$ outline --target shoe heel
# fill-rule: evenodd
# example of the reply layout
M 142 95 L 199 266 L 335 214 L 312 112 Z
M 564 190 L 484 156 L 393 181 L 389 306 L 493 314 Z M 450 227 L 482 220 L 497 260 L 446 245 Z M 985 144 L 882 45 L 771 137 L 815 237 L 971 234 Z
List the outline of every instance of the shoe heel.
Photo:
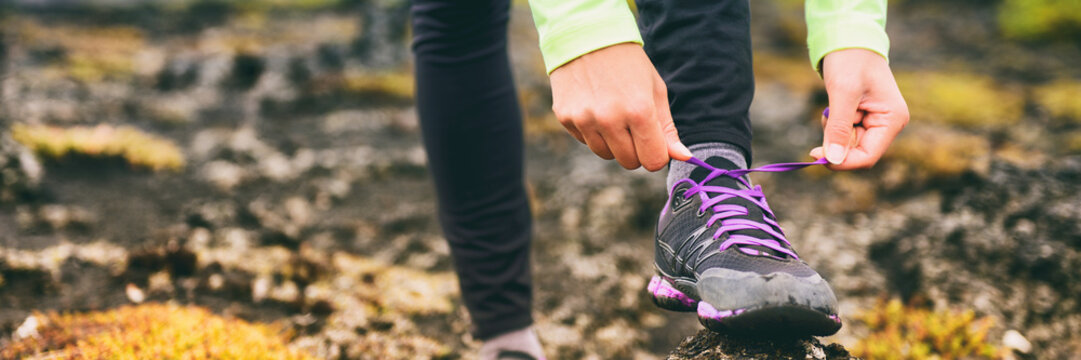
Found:
M 698 307 L 698 301 L 688 296 L 674 287 L 668 280 L 658 276 L 653 276 L 647 287 L 647 289 L 655 305 L 663 309 L 674 311 L 687 312 L 696 311 Z

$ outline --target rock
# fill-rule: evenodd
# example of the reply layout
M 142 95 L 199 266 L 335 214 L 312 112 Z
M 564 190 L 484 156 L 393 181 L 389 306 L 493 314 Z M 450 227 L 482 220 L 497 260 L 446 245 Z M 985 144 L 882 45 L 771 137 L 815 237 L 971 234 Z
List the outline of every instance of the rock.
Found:
M 125 288 L 125 294 L 130 301 L 137 304 L 142 302 L 146 300 L 146 296 L 144 291 L 134 284 L 128 283 Z
M 227 161 L 218 160 L 206 164 L 202 169 L 200 175 L 206 181 L 213 184 L 222 191 L 229 191 L 242 182 L 251 177 L 250 173 L 246 169 Z
M 39 337 L 38 329 L 40 326 L 40 322 L 37 317 L 31 315 L 18 327 L 13 335 L 15 339 L 22 339 L 34 337 Z
M 41 165 L 29 150 L 11 138 L 8 133 L 4 132 L 0 134 L 0 203 L 12 201 L 21 198 L 26 198 L 36 190 L 43 174 L 43 169 Z
M 1003 336 L 1002 343 L 1005 348 L 1026 354 L 1032 350 L 1032 344 L 1018 331 L 1012 329 L 1005 332 Z
M 850 355 L 844 347 L 838 344 L 823 345 L 817 338 L 801 339 L 780 339 L 748 338 L 731 335 L 725 335 L 706 330 L 702 330 L 695 335 L 687 338 L 668 356 L 666 360 L 716 360 L 739 359 L 788 359 L 797 360 L 813 359 L 817 360 L 830 359 L 857 359 Z

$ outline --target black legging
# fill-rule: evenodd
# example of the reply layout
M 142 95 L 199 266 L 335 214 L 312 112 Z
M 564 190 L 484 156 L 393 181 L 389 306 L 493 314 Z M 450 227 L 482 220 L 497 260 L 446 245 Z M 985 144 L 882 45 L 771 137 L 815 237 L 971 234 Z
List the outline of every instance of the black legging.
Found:
M 531 217 L 523 179 L 523 139 L 521 117 L 506 47 L 510 0 L 413 0 L 412 8 L 418 111 L 428 157 L 438 196 L 439 219 L 451 248 L 463 298 L 474 322 L 474 336 L 481 339 L 530 325 L 532 297 L 530 262 Z M 684 144 L 721 141 L 737 145 L 750 155 L 750 127 L 747 114 L 753 92 L 747 0 L 639 0 L 640 23 L 649 56 L 668 85 L 672 113 Z

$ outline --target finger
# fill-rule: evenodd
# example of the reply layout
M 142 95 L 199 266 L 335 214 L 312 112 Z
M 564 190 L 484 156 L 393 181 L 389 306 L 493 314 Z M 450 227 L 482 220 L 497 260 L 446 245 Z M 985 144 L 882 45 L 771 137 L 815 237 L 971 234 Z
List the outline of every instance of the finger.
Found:
M 637 120 L 630 122 L 630 132 L 632 141 L 640 164 L 649 171 L 656 171 L 662 169 L 667 163 L 669 159 L 667 145 L 664 134 L 662 133 L 660 125 L 654 116 Z
M 667 153 L 670 158 L 682 161 L 687 161 L 693 156 L 691 152 L 682 142 L 679 137 L 677 129 L 672 118 L 667 100 L 662 101 L 664 102 L 659 102 L 658 109 L 660 126 L 667 146 Z
M 901 130 L 902 126 L 898 123 L 891 121 L 881 121 L 876 120 L 869 121 L 877 124 L 865 128 L 860 126 L 857 131 L 858 144 L 849 151 L 848 157 L 844 163 L 839 165 L 831 165 L 830 168 L 836 170 L 841 170 L 864 169 L 872 167 L 880 159 L 894 139 Z M 870 118 L 882 115 L 869 115 Z
M 656 86 L 654 94 L 654 101 L 657 113 L 657 120 L 660 125 L 666 144 L 669 158 L 683 161 L 687 161 L 693 156 L 689 149 L 683 144 L 679 137 L 677 129 L 674 124 L 667 95 L 666 87 L 662 86 Z M 654 79 L 657 84 L 663 84 L 663 79 L 657 74 Z
M 581 133 L 573 124 L 569 123 L 561 123 L 571 136 L 575 138 L 575 139 L 583 144 L 586 144 L 585 140 Z
M 637 168 L 641 165 L 629 130 L 625 128 L 611 128 L 606 130 L 601 134 L 618 163 L 628 170 Z
M 587 131 L 582 132 L 583 137 L 587 146 L 597 155 L 603 159 L 610 160 L 614 158 L 613 154 L 606 143 L 603 137 L 598 133 L 594 131 Z
M 856 126 L 852 134 L 851 139 L 849 143 L 849 148 L 853 148 L 858 145 L 862 136 L 866 133 L 866 129 L 862 127 Z M 816 160 L 820 159 L 825 156 L 825 151 L 824 153 L 823 147 L 819 146 L 812 149 L 809 153 L 810 156 Z
M 824 138 L 823 147 L 825 151 L 825 155 L 831 164 L 841 164 L 846 157 L 849 150 L 847 146 L 853 129 L 853 125 L 860 121 L 860 115 L 857 110 L 861 94 L 844 88 L 836 89 L 828 93 L 830 110 L 824 129 Z

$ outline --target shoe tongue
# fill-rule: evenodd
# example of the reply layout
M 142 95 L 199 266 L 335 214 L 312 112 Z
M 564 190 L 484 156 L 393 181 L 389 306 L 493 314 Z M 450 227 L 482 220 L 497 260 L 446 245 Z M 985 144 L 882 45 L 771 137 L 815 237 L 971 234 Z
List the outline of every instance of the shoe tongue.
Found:
M 709 181 L 704 185 L 719 186 L 738 189 L 743 188 L 736 179 L 726 175 L 720 175 Z M 711 157 L 703 160 L 708 164 L 718 169 L 729 170 L 740 169 L 736 164 L 722 157 Z M 700 184 L 711 172 L 711 170 L 703 167 L 699 167 L 691 171 L 690 178 Z

